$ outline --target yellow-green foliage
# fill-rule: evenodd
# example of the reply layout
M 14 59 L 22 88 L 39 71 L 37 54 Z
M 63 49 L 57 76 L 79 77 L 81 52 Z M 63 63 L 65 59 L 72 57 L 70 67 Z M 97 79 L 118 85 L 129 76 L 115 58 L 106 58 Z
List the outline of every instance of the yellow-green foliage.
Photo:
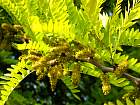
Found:
M 58 80 L 62 80 L 71 91 L 77 99 L 76 93 L 80 91 L 76 89 L 81 77 L 80 73 L 87 74 L 101 79 L 102 83 L 102 89 L 105 95 L 109 94 L 111 88 L 110 84 L 123 88 L 125 90 L 135 90 L 132 82 L 125 78 L 122 78 L 121 75 L 125 72 L 127 72 L 127 68 L 135 72 L 140 73 L 140 63 L 137 63 L 137 60 L 133 58 L 128 60 L 129 55 L 122 55 L 121 53 L 117 53 L 116 50 L 122 51 L 121 45 L 138 46 L 140 45 L 140 36 L 139 38 L 140 31 L 128 28 L 137 22 L 133 20 L 136 20 L 140 18 L 140 4 L 139 0 L 133 0 L 133 5 L 130 9 L 130 5 L 128 2 L 128 9 L 126 10 L 124 16 L 121 9 L 121 4 L 122 0 L 117 0 L 116 6 L 113 11 L 113 15 L 109 17 L 106 13 L 100 14 L 101 6 L 104 2 L 104 0 L 81 0 L 81 8 L 79 9 L 74 5 L 73 0 L 0 0 L 0 5 L 14 18 L 15 22 L 22 25 L 26 36 L 30 38 L 29 42 L 25 42 L 21 44 L 14 43 L 13 46 L 14 46 L 23 53 L 19 58 L 17 65 L 13 66 L 9 69 L 10 73 L 5 75 L 1 77 L 4 81 L 0 82 L 4 88 L 0 90 L 1 92 L 1 96 L 0 105 L 4 105 L 4 104 L 15 87 L 28 75 L 33 72 L 36 72 L 38 79 L 42 79 L 46 76 L 50 77 L 50 82 L 52 91 L 54 91 Z M 112 59 L 118 66 L 115 72 L 110 72 L 103 74 L 101 66 L 106 62 L 110 63 L 113 67 Z M 121 104 L 121 102 L 117 99 L 117 103 Z M 126 102 L 129 103 L 129 99 L 126 99 Z M 135 103 L 138 103 L 138 99 L 136 99 Z M 110 101 L 108 104 L 112 105 Z

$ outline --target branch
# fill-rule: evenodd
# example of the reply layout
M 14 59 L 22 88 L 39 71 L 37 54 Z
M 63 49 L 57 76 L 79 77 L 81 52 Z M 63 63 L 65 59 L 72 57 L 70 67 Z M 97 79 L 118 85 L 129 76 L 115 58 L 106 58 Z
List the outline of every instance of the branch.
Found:
M 123 77 L 124 76 L 135 83 L 140 89 L 140 78 L 135 77 L 127 73 L 123 73 Z
M 90 57 L 86 58 L 82 59 L 84 58 L 76 58 L 76 61 L 87 62 L 92 64 L 101 69 L 102 69 L 103 72 L 113 72 L 114 70 L 115 69 L 111 67 L 107 67 L 100 64 L 97 60 L 92 57 Z M 128 79 L 132 81 L 139 87 L 140 87 L 140 78 L 135 77 L 127 73 L 123 73 L 123 77 L 124 76 Z
M 67 59 L 68 60 L 64 60 L 60 61 L 56 59 L 52 59 L 47 62 L 47 64 L 48 64 L 52 66 L 56 65 L 61 62 L 70 61 L 71 60 L 76 62 L 80 61 L 81 62 L 87 62 L 92 64 L 99 68 L 104 72 L 114 72 L 115 69 L 111 67 L 107 67 L 102 65 L 97 58 L 93 57 L 92 54 L 86 54 L 87 57 L 84 58 L 76 57 L 72 55 L 70 54 L 72 53 L 65 54 L 67 53 L 61 52 L 60 57 L 62 58 L 63 57 Z M 140 87 L 140 78 L 135 77 L 127 73 L 123 73 L 123 77 L 124 76 L 128 79 L 132 81 L 138 86 Z M 67 47 L 63 47 L 63 50 L 67 49 Z M 60 51 L 55 51 L 58 52 L 60 53 Z M 53 54 L 52 56 L 54 56 Z M 55 56 L 54 58 L 56 58 Z M 69 53 L 69 50 L 68 51 Z

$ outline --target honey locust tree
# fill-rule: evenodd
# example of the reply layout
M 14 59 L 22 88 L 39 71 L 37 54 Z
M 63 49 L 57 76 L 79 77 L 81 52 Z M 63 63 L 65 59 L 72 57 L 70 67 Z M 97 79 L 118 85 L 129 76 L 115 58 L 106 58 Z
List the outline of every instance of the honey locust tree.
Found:
M 14 28 L 22 37 L 23 44 L 12 43 L 12 45 L 23 53 L 19 58 L 17 65 L 11 65 L 11 68 L 8 68 L 8 73 L 7 73 L 0 77 L 1 79 L 0 83 L 2 87 L 0 91 L 1 95 L 0 105 L 4 105 L 7 100 L 9 96 L 19 83 L 25 78 L 32 73 L 35 72 L 38 79 L 39 80 L 49 77 L 49 81 L 51 85 L 51 90 L 54 92 L 58 81 L 61 80 L 71 91 L 75 97 L 75 98 L 79 99 L 79 97 L 75 94 L 80 91 L 77 88 L 81 77 L 82 79 L 81 73 L 95 77 L 101 80 L 102 87 L 102 91 L 104 95 L 108 95 L 111 89 L 112 85 L 119 87 L 124 90 L 123 98 L 125 102 L 121 102 L 121 99 L 114 102 L 118 105 L 124 104 L 131 105 L 139 105 L 140 103 L 139 94 L 140 96 L 140 78 L 137 77 L 140 75 L 140 63 L 136 58 L 132 58 L 128 55 L 124 55 L 122 47 L 124 45 L 129 46 L 140 47 L 140 32 L 131 27 L 140 19 L 140 0 L 134 0 L 131 5 L 128 0 L 128 5 L 123 13 L 121 7 L 122 0 L 117 0 L 115 7 L 113 9 L 113 13 L 110 17 L 105 13 L 101 13 L 102 5 L 106 0 L 81 0 L 80 7 L 75 6 L 72 0 L 0 0 L 0 6 L 4 8 L 13 18 L 16 24 L 20 24 L 18 25 L 12 26 L 8 24 L 3 24 L 2 28 L 6 31 Z M 110 105 L 111 105 L 111 102 L 104 103 Z M 131 74 L 135 73 L 135 75 Z

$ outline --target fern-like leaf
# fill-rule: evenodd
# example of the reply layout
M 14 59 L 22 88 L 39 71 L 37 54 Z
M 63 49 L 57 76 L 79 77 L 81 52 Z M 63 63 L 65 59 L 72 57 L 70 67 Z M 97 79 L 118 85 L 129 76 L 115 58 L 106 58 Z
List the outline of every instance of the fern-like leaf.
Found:
M 7 100 L 9 96 L 19 83 L 26 77 L 31 73 L 33 72 L 29 70 L 31 70 L 31 66 L 27 64 L 27 61 L 26 63 L 23 59 L 22 61 L 17 63 L 17 65 L 12 65 L 11 68 L 6 69 L 11 73 L 3 74 L 5 75 L 0 77 L 3 81 L 4 79 L 4 85 L 3 83 L 1 84 L 3 88 L 0 90 L 1 92 L 1 96 L 0 105 L 4 105 L 4 104 Z
M 113 103 L 114 102 L 109 102 L 103 104 L 105 105 L 138 105 L 140 104 L 140 99 L 138 98 L 137 97 L 133 103 L 133 101 L 129 99 L 129 97 L 125 99 L 125 103 L 124 101 L 121 101 L 117 99 L 116 102 L 116 104 L 115 103 L 115 102 Z
M 27 43 L 26 42 L 22 44 L 14 44 L 15 47 L 19 50 L 28 50 L 38 52 L 43 52 L 41 53 L 46 54 L 51 51 L 51 47 L 50 47 L 47 45 L 42 41 L 37 41 L 39 42 L 33 41 L 35 42 L 29 41 L 31 42 Z
M 72 83 L 71 78 L 70 76 L 65 76 L 61 79 L 71 92 L 75 98 L 77 98 L 79 100 L 81 99 L 75 94 L 81 91 L 77 89 L 76 88 Z
M 120 44 L 123 45 L 135 46 L 139 46 L 140 44 L 140 35 L 139 30 L 134 30 L 134 28 L 130 29 L 128 29 L 122 33 L 121 37 L 120 38 Z

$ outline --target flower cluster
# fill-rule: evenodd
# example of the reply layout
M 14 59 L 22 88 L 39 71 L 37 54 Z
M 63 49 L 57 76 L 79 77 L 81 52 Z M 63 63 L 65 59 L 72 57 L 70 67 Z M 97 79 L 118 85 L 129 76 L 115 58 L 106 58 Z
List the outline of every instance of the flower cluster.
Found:
M 104 95 L 108 95 L 111 89 L 111 85 L 110 85 L 108 76 L 106 74 L 102 73 L 101 72 L 100 78 L 102 82 L 102 88 Z

